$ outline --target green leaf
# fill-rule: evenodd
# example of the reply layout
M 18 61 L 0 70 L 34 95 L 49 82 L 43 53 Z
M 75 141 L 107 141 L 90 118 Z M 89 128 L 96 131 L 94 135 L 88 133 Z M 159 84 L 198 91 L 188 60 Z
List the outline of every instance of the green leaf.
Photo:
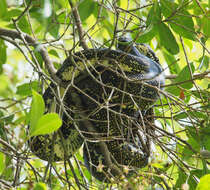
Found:
M 13 18 L 18 16 L 23 12 L 21 10 L 15 9 L 11 9 L 13 10 L 9 10 L 5 16 L 4 14 L 3 20 L 6 21 L 10 21 L 12 17 Z
M 60 119 L 58 114 L 56 113 L 50 113 L 43 115 L 38 121 L 36 126 L 30 131 L 30 136 L 44 135 L 47 134 L 51 133 L 55 131 L 60 128 L 62 124 L 62 120 Z
M 172 74 L 176 74 L 180 72 L 181 70 L 177 62 L 175 57 L 171 54 L 169 53 L 165 50 L 161 51 L 163 52 L 163 55 L 166 61 L 170 66 L 169 69 L 170 69 L 170 73 Z
M 23 17 L 19 20 L 18 25 L 18 26 L 21 30 L 22 31 L 26 33 L 31 34 L 31 32 L 30 25 L 29 25 L 27 20 L 26 17 Z
M 34 190 L 47 190 L 48 189 L 46 184 L 45 183 L 39 182 L 40 183 L 36 183 L 33 189 Z
M 32 94 L 32 90 L 38 91 L 39 84 L 38 81 L 33 81 L 31 82 L 22 84 L 22 85 L 17 86 L 17 89 L 16 94 L 23 96 L 31 96 Z
M 60 58 L 57 52 L 53 49 L 51 49 L 48 53 L 55 56 L 55 57 Z
M 156 1 L 153 6 L 150 10 L 148 14 L 147 21 L 146 20 L 146 25 L 148 26 L 152 24 L 153 24 L 155 25 L 160 23 L 161 19 L 161 11 L 158 3 Z
M 1 7 L 0 15 L 0 19 L 4 17 L 7 13 L 7 5 L 6 0 L 0 0 L 0 9 Z
M 190 13 L 182 8 L 172 1 L 166 0 L 161 0 L 161 10 L 166 19 L 169 17 L 168 23 L 169 23 L 174 32 L 175 32 L 183 37 L 187 38 L 191 40 L 195 40 L 195 33 L 193 20 Z
M 200 99 L 202 98 L 203 99 L 206 101 L 208 101 L 210 96 L 210 91 L 206 90 L 208 89 L 204 90 L 199 89 L 199 91 L 195 90 L 190 92 L 193 94 L 193 95 Z
M 5 167 L 5 156 L 1 151 L 0 153 L 0 175 L 1 175 Z
M 186 175 L 183 171 L 179 170 L 179 176 L 177 180 L 176 179 L 175 189 L 177 189 L 181 187 L 181 185 L 185 183 L 186 181 L 187 176 Z
M 174 36 L 169 28 L 166 24 L 162 23 L 160 23 L 157 27 L 159 32 L 160 42 L 165 48 L 167 50 L 172 54 L 176 54 L 179 53 L 179 47 Z
M 202 19 L 203 29 L 204 34 L 208 37 L 210 37 L 210 18 L 206 16 L 205 15 Z
M 196 118 L 207 119 L 207 117 L 204 113 L 197 111 L 189 111 L 185 112 L 181 112 L 175 115 L 174 114 L 174 119 L 176 120 L 185 119 L 183 118 L 188 118 L 190 115 L 192 118 Z
M 0 73 L 2 73 L 2 65 L 6 63 L 7 57 L 6 49 L 7 47 L 4 42 L 4 41 L 0 39 Z
M 178 16 L 174 19 L 174 23 L 170 23 L 170 25 L 174 32 L 175 32 L 183 37 L 187 38 L 191 40 L 195 40 L 196 38 L 195 34 L 194 25 L 192 18 L 190 18 L 191 15 L 187 12 L 183 12 L 184 13 L 182 14 L 186 16 L 179 16 L 178 18 Z
M 90 15 L 94 13 L 94 11 L 96 3 L 92 0 L 85 0 L 83 1 L 79 4 L 78 9 L 81 20 L 81 21 L 85 21 Z
M 199 59 L 200 65 L 199 64 L 199 69 L 202 69 L 204 67 L 206 69 L 210 68 L 209 67 L 210 59 L 210 57 L 209 57 L 205 55 L 206 56 L 203 56 Z
M 70 21 L 70 17 L 68 16 L 66 11 L 64 11 L 59 14 L 58 15 L 56 19 L 59 21 L 57 22 L 64 24 L 65 23 L 69 23 Z
M 188 66 L 185 66 L 174 81 L 177 82 L 182 82 L 186 81 L 191 80 L 191 74 Z M 193 87 L 193 85 L 192 81 L 188 81 L 190 82 L 186 82 L 182 84 L 179 85 L 183 88 L 188 89 L 189 89 Z M 192 75 L 194 73 L 195 69 L 193 64 L 191 64 Z
M 210 174 L 208 174 L 206 175 L 202 177 L 201 177 L 200 181 L 196 188 L 196 190 L 209 190 L 210 188 L 210 182 L 209 184 L 210 180 Z
M 113 37 L 114 27 L 108 20 L 104 20 L 102 23 L 102 24 L 108 32 L 111 38 Z
M 44 101 L 41 95 L 36 92 L 37 91 L 32 90 L 33 99 L 32 100 L 30 114 L 30 131 L 34 131 L 34 129 L 36 126 L 39 119 L 41 118 L 44 113 L 45 107 Z
M 35 49 L 34 52 L 34 56 L 35 54 L 36 59 L 38 62 L 41 68 L 43 68 L 43 59 L 40 53 Z M 36 61 L 34 59 L 33 57 L 33 61 Z M 38 49 L 38 48 L 37 47 L 37 49 Z
M 56 23 L 54 24 L 50 24 L 49 29 L 48 27 L 48 31 L 54 38 L 58 38 L 59 34 L 59 32 L 60 24 Z
M 139 36 L 140 37 L 135 41 L 138 43 L 143 43 L 150 42 L 152 39 L 157 33 L 157 29 L 152 23 L 151 26 L 150 24 L 142 34 L 139 35 L 138 31 L 136 32 L 132 32 L 133 39 L 136 39 L 136 34 L 137 36 L 138 34 Z

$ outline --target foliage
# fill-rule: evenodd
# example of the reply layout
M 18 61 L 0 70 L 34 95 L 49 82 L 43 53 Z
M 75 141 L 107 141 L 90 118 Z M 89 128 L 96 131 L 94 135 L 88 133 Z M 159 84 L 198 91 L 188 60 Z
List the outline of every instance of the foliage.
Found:
M 165 0 L 137 1 L 133 0 L 127 1 L 119 0 L 115 1 L 107 0 L 41 0 L 37 1 L 29 0 L 0 0 L 0 8 L 0 134 L 0 188 L 37 189 L 58 189 L 62 188 L 67 189 L 73 188 L 86 189 L 89 183 L 90 189 L 104 188 L 111 189 L 116 186 L 120 189 L 125 189 L 129 187 L 147 189 L 168 189 L 172 188 L 195 189 L 203 189 L 204 185 L 208 187 L 209 175 L 210 128 L 209 111 L 210 106 L 209 53 L 210 21 L 209 2 L 202 0 Z M 30 122 L 32 127 L 29 132 L 30 136 L 50 133 L 60 128 L 61 122 L 57 113 L 44 114 L 44 105 L 41 95 L 51 81 L 55 81 L 54 69 L 58 69 L 66 57 L 70 54 L 87 47 L 92 48 L 107 47 L 114 48 L 117 37 L 123 35 L 130 35 L 136 42 L 149 44 L 158 56 L 166 74 L 165 90 L 161 93 L 162 98 L 154 105 L 157 130 L 159 138 L 154 139 L 154 154 L 150 165 L 138 172 L 135 177 L 122 180 L 119 184 L 106 185 L 94 179 L 84 166 L 81 149 L 71 160 L 73 167 L 61 162 L 55 164 L 43 162 L 32 154 L 27 145 L 28 136 L 27 127 Z M 207 151 L 206 157 L 202 151 Z M 54 127 L 49 129 L 49 125 Z

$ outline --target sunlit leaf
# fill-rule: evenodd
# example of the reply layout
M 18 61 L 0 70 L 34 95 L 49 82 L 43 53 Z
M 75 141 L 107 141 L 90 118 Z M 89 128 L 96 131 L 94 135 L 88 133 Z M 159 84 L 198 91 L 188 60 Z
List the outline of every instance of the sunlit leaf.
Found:
M 2 71 L 2 65 L 6 63 L 7 57 L 6 50 L 7 46 L 5 45 L 4 41 L 0 39 L 0 74 Z
M 21 10 L 15 9 L 11 9 L 13 10 L 9 10 L 7 13 L 7 14 L 4 15 L 3 20 L 5 21 L 9 21 L 13 18 L 15 18 L 19 16 L 22 12 Z
M 83 1 L 80 3 L 78 8 L 81 20 L 84 21 L 92 14 L 94 13 L 94 11 L 96 4 L 93 0 L 86 0 L 84 1 Z
M 166 49 L 172 54 L 177 54 L 179 51 L 179 47 L 173 34 L 167 25 L 163 23 L 161 23 L 157 26 L 158 30 L 160 39 L 160 42 L 165 48 Z
M 190 68 L 187 66 L 184 67 L 181 72 L 180 72 L 175 80 L 176 83 L 182 82 L 184 83 L 180 84 L 181 87 L 187 89 L 189 89 L 193 87 L 193 84 L 191 80 L 192 78 L 191 74 L 193 74 L 195 70 L 194 66 L 193 65 L 192 63 L 190 66 L 191 67 L 191 71 L 190 72 Z M 185 81 L 187 82 L 184 82 Z
M 167 0 L 161 0 L 161 10 L 164 15 L 167 18 L 165 19 L 169 18 L 168 23 L 175 32 L 183 37 L 185 37 L 191 40 L 195 40 L 195 33 L 193 20 L 190 13 L 188 11 L 179 8 L 178 4 L 174 3 L 173 1 Z
M 59 32 L 60 24 L 56 23 L 55 24 L 51 24 L 48 29 L 48 31 L 54 38 L 58 38 Z
M 35 48 L 34 54 L 36 59 L 36 62 L 37 60 L 41 68 L 43 67 L 43 59 L 39 52 L 37 51 L 36 50 Z M 33 60 L 34 61 L 35 61 L 34 57 Z
M 203 30 L 204 34 L 208 37 L 210 37 L 210 18 L 206 16 L 205 15 L 202 19 L 203 26 Z
M 45 106 L 44 101 L 41 95 L 36 92 L 37 91 L 32 90 L 33 99 L 32 100 L 30 114 L 30 131 L 34 131 L 34 129 L 36 126 L 38 121 L 42 116 L 44 114 Z
M 170 65 L 169 67 L 171 75 L 172 74 L 176 74 L 180 72 L 181 70 L 177 61 L 174 55 L 173 55 L 169 53 L 165 50 L 162 51 L 162 52 L 166 61 L 168 65 Z
M 49 54 L 53 55 L 58 58 L 59 58 L 59 57 L 58 53 L 54 50 L 53 49 L 49 51 Z
M 60 128 L 62 124 L 62 120 L 60 119 L 58 114 L 54 113 L 50 113 L 43 115 L 38 121 L 36 125 L 33 129 L 34 130 L 30 130 L 30 136 L 44 135 L 47 134 L 51 133 L 55 131 Z
M 26 33 L 30 34 L 31 32 L 30 26 L 26 18 L 26 17 L 23 16 L 23 18 L 22 16 L 18 22 L 18 26 L 21 30 L 22 31 Z
M 46 184 L 45 183 L 39 182 L 40 183 L 36 183 L 33 189 L 34 190 L 47 190 L 48 189 Z
M 37 91 L 38 89 L 39 84 L 38 81 L 33 81 L 31 82 L 22 84 L 22 85 L 17 86 L 17 89 L 16 94 L 24 96 L 28 96 L 32 95 L 32 90 L 33 90 Z
M 155 25 L 152 24 L 148 26 L 146 30 L 142 33 L 138 34 L 140 33 L 137 31 L 132 33 L 133 39 L 136 39 L 136 35 L 138 35 L 139 36 L 137 40 L 135 41 L 138 43 L 143 43 L 150 42 L 152 39 L 157 33 L 157 27 L 156 29 Z
M 0 176 L 3 171 L 5 167 L 5 156 L 1 151 L 0 154 Z
M 196 188 L 196 190 L 209 190 L 210 188 L 210 182 L 209 184 L 210 180 L 210 174 L 209 174 L 207 175 L 206 175 L 202 177 L 201 178 L 199 183 Z
M 6 15 L 7 11 L 7 5 L 6 0 L 1 0 L 0 3 L 0 9 L 1 7 L 0 15 L 0 19 L 4 17 Z
M 150 10 L 148 14 L 147 20 L 146 23 L 148 27 L 150 25 L 153 24 L 155 25 L 160 23 L 161 19 L 161 11 L 158 3 L 157 2 L 155 3 L 154 4 Z

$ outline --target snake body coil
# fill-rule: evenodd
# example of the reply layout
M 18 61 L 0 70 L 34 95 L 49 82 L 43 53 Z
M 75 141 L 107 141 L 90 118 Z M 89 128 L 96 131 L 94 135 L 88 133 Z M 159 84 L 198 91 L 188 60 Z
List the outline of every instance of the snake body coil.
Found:
M 94 176 L 100 180 L 106 180 L 104 174 L 97 173 L 96 168 L 100 162 L 105 166 L 104 172 L 108 170 L 101 151 L 98 144 L 102 139 L 106 144 L 113 161 L 121 165 L 132 166 L 140 168 L 146 165 L 150 152 L 149 148 L 150 140 L 145 136 L 140 137 L 139 133 L 140 129 L 145 135 L 148 131 L 141 126 L 146 126 L 148 122 L 153 122 L 151 118 L 152 112 L 149 108 L 159 97 L 158 89 L 164 82 L 163 72 L 160 64 L 156 62 L 156 56 L 150 56 L 148 57 L 142 54 L 137 50 L 138 54 L 131 51 L 126 52 L 121 45 L 120 50 L 100 49 L 90 49 L 78 52 L 67 58 L 61 68 L 58 70 L 57 75 L 62 81 L 62 87 L 65 91 L 62 100 L 64 111 L 63 116 L 63 124 L 57 133 L 32 137 L 29 144 L 32 151 L 39 157 L 44 160 L 51 161 L 58 161 L 72 156 L 81 146 L 85 138 L 84 153 L 84 158 L 87 168 L 91 171 Z M 60 96 L 56 94 L 57 88 L 54 84 L 51 84 L 44 93 L 44 99 L 48 113 L 52 108 L 52 102 Z M 61 103 L 57 102 L 54 111 L 59 111 Z M 142 111 L 148 109 L 144 114 Z M 132 49 L 136 50 L 133 45 Z M 142 116 L 144 120 L 142 123 Z
M 122 127 L 124 130 L 123 134 L 126 139 L 122 140 L 116 139 L 112 141 L 107 143 L 108 148 L 111 154 L 111 159 L 113 163 L 115 162 L 119 166 L 125 165 L 129 167 L 131 174 L 133 167 L 141 168 L 147 165 L 150 154 L 150 134 L 154 132 L 150 127 L 154 122 L 152 118 L 153 112 L 152 107 L 147 111 L 143 112 L 139 111 L 142 114 L 140 118 L 133 106 L 130 110 L 127 106 L 124 111 L 126 115 L 128 115 L 135 118 L 136 124 L 131 126 L 127 125 Z M 104 153 L 102 151 L 99 143 L 86 142 L 86 143 L 83 149 L 83 156 L 85 161 L 85 165 L 95 178 L 101 181 L 109 182 L 111 177 L 115 177 L 115 173 L 112 169 L 108 167 L 104 157 Z M 159 61 L 152 50 L 143 44 L 135 44 L 138 46 L 134 46 L 129 39 L 125 38 L 121 38 L 118 42 L 118 48 L 121 50 L 134 55 L 142 57 L 141 52 L 148 56 L 149 58 L 153 60 L 159 65 Z M 158 71 L 160 76 L 162 73 L 162 69 L 154 66 L 150 66 L 150 73 Z M 153 88 L 150 88 L 147 92 L 147 97 L 154 98 L 154 91 L 150 90 Z M 163 83 L 165 81 L 159 81 L 156 77 L 156 81 L 151 85 L 157 86 L 157 82 Z M 147 110 L 147 106 L 144 104 L 138 107 L 142 109 Z M 140 135 L 138 134 L 143 131 Z M 153 92 L 151 94 L 149 92 Z

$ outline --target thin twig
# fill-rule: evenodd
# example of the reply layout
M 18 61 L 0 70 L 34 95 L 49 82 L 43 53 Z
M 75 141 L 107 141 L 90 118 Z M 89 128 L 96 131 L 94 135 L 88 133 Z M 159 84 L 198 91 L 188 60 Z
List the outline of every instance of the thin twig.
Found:
M 77 25 L 78 33 L 80 41 L 80 43 L 84 50 L 85 48 L 85 50 L 88 49 L 88 47 L 85 41 L 84 36 L 84 32 L 83 30 L 81 21 L 80 16 L 78 10 L 76 6 L 74 6 L 73 2 L 70 0 L 69 1 L 69 3 L 71 7 L 73 15 L 75 20 L 75 24 Z

